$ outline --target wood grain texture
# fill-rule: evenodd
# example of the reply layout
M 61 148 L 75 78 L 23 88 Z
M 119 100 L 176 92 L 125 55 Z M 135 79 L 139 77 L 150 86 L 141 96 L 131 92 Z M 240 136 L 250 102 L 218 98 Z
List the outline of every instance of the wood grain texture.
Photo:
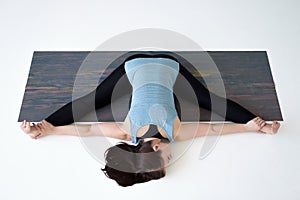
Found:
M 40 121 L 65 104 L 72 100 L 72 96 L 78 97 L 88 93 L 94 89 L 100 83 L 114 70 L 116 66 L 130 55 L 125 52 L 111 51 L 98 52 L 78 51 L 68 51 L 64 52 L 60 51 L 40 51 L 34 53 L 18 121 L 26 120 L 33 121 Z M 224 83 L 227 98 L 234 100 L 259 116 L 267 120 L 283 120 L 267 55 L 266 51 L 214 51 L 204 52 L 213 60 L 201 59 L 203 52 L 191 51 L 183 51 L 179 52 L 173 52 L 194 64 L 187 69 L 200 81 L 213 87 L 216 81 L 219 77 L 210 65 L 216 65 L 219 71 Z M 101 115 L 98 120 L 101 121 L 122 121 L 127 114 L 128 96 L 123 100 L 119 105 L 120 109 L 114 117 L 109 113 L 111 108 L 108 106 L 98 111 Z M 185 112 L 187 116 L 184 121 L 196 121 L 191 111 L 195 108 L 191 104 Z M 209 121 L 209 113 L 201 108 L 201 121 Z M 75 79 L 76 81 L 76 90 L 73 94 Z M 81 70 L 83 66 L 88 66 L 86 70 Z M 198 70 L 201 66 L 206 66 L 199 72 Z M 95 121 L 87 118 L 82 121 Z M 92 54 L 93 59 L 87 59 Z M 123 55 L 122 57 L 116 60 L 119 55 Z M 219 85 L 215 85 L 216 89 Z

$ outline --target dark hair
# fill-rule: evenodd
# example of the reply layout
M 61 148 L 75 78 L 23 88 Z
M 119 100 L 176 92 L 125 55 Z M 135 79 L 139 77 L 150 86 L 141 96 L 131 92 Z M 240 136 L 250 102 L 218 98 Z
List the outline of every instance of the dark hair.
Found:
M 104 169 L 101 169 L 105 174 L 108 178 L 114 179 L 119 185 L 124 187 L 133 185 L 137 183 L 141 183 L 146 182 L 153 180 L 159 179 L 165 176 L 164 162 L 161 156 L 161 152 L 153 150 L 151 141 L 147 142 L 141 141 L 136 145 L 130 145 L 126 143 L 122 142 L 115 145 L 106 150 L 105 154 L 105 158 L 106 164 Z

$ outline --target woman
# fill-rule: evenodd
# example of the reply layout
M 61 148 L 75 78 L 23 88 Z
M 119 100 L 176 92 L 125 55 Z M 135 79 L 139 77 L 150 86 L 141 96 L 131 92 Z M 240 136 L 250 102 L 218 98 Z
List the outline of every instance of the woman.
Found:
M 165 176 L 165 165 L 170 161 L 171 157 L 168 147 L 169 142 L 186 140 L 207 135 L 236 133 L 243 132 L 276 133 L 280 125 L 276 120 L 269 124 L 235 102 L 223 98 L 211 93 L 171 54 L 144 54 L 136 54 L 128 58 L 117 68 L 97 87 L 95 91 L 76 100 L 67 104 L 55 112 L 38 124 L 31 124 L 25 121 L 21 124 L 21 129 L 31 137 L 36 139 L 51 134 L 78 135 L 77 129 L 80 133 L 80 136 L 105 136 L 127 141 L 131 141 L 134 145 L 123 142 L 109 148 L 105 153 L 106 166 L 102 170 L 109 178 L 114 179 L 120 186 L 127 186 L 152 180 L 161 178 Z M 95 104 L 95 108 L 99 109 L 111 103 L 112 92 L 117 82 L 125 73 L 133 89 L 131 103 L 129 111 L 124 123 L 109 122 L 86 125 L 77 125 L 71 124 L 75 121 L 73 110 L 75 104 L 77 109 L 76 116 L 80 118 L 90 111 L 87 105 L 91 105 Z M 221 115 L 225 120 L 234 122 L 236 123 L 216 124 L 211 124 L 197 122 L 193 123 L 181 123 L 180 108 L 179 102 L 173 92 L 173 88 L 179 73 L 184 76 L 195 92 L 199 106 L 217 113 Z M 225 101 L 227 109 L 223 114 L 218 107 L 213 109 L 210 100 L 212 96 L 219 106 Z

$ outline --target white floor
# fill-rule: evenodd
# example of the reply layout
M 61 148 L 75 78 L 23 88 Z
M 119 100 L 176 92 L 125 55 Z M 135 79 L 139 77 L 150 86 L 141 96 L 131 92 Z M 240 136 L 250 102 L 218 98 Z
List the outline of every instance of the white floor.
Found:
M 300 137 L 298 120 L 300 89 L 300 62 L 298 53 L 300 52 L 299 0 L 257 0 L 247 1 L 235 0 L 223 1 L 219 0 L 203 1 L 195 0 L 183 1 L 159 0 L 99 1 L 50 1 L 46 2 L 34 0 L 13 2 L 5 0 L 0 2 L 1 38 L 0 54 L 1 58 L 1 114 L 0 165 L 0 199 L 74 199 L 99 199 L 103 198 L 120 199 L 142 198 L 147 199 L 161 199 L 171 197 L 178 199 L 262 199 L 270 199 L 274 200 L 285 199 L 293 200 L 300 199 Z M 167 178 L 126 188 L 118 187 L 115 182 L 107 179 L 100 170 L 101 166 L 85 149 L 78 137 L 52 136 L 33 141 L 19 130 L 17 120 L 31 62 L 33 51 L 84 50 L 91 51 L 103 42 L 114 36 L 123 32 L 146 27 L 172 30 L 187 36 L 199 44 L 206 50 L 267 50 L 279 99 L 285 121 L 278 135 L 273 136 L 250 133 L 222 136 L 213 150 L 205 159 L 199 160 L 200 147 L 198 146 L 205 138 L 197 140 L 183 157 L 169 168 Z

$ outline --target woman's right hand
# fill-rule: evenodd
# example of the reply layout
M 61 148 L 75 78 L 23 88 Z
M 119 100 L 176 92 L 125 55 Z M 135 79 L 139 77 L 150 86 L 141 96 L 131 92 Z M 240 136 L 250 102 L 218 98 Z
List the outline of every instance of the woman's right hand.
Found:
M 55 131 L 55 127 L 50 123 L 45 120 L 42 120 L 41 122 L 36 125 L 37 129 L 39 133 L 40 134 L 35 137 L 38 138 L 48 135 L 53 134 Z

